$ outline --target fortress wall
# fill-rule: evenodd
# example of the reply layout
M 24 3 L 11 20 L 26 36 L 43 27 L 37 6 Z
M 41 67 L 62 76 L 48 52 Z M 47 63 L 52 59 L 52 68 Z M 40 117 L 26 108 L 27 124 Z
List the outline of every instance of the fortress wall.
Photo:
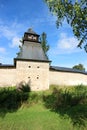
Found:
M 16 84 L 16 69 L 8 68 L 0 68 L 0 87 L 4 87 L 13 86 Z
M 60 85 L 75 85 L 82 84 L 87 85 L 87 74 L 85 74 L 69 72 L 56 71 L 52 70 L 49 71 L 49 62 L 30 61 L 25 61 L 20 60 L 16 61 L 16 66 L 10 67 L 0 67 L 0 87 L 3 87 L 14 86 L 18 84 L 22 81 L 26 81 L 25 82 L 30 84 L 31 90 L 32 90 L 36 91 L 49 89 L 49 85 L 53 84 Z
M 16 61 L 16 67 L 13 68 L 9 67 L 0 67 L 0 85 L 1 87 L 10 86 L 14 86 L 18 84 L 22 81 L 26 81 L 24 82 L 29 83 L 32 90 L 44 90 L 49 89 L 49 62 L 45 63 L 47 62 L 26 61 L 25 61 L 20 60 Z
M 49 84 L 52 85 L 50 84 L 61 85 L 77 85 L 82 84 L 87 85 L 87 75 L 86 74 L 76 73 L 68 72 L 64 72 L 60 71 L 62 72 L 58 71 L 54 71 L 50 70 L 49 73 Z
M 17 83 L 21 82 L 19 81 L 24 81 L 29 82 L 30 85 L 32 90 L 38 90 L 36 91 L 40 90 L 44 90 L 49 89 L 49 63 L 47 62 L 48 63 L 44 62 L 40 62 L 28 61 L 17 61 L 16 67 L 17 73 L 16 78 L 17 76 Z

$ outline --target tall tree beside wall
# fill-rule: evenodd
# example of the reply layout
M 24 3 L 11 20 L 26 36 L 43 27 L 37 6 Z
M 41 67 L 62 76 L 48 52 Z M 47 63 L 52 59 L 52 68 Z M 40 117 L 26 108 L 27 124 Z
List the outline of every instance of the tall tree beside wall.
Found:
M 73 69 L 76 69 L 85 71 L 85 69 L 83 65 L 82 64 L 78 64 L 78 65 L 73 66 Z
M 45 0 L 45 1 L 47 4 L 50 10 L 57 18 L 56 24 L 58 28 L 61 24 L 62 26 L 63 21 L 66 20 L 67 22 L 72 28 L 72 29 L 75 37 L 76 36 L 78 40 L 78 47 L 82 48 L 84 46 L 85 51 L 87 52 L 87 0 Z
M 19 45 L 19 51 L 20 52 L 16 53 L 18 57 L 21 53 L 22 51 L 23 40 L 23 36 L 20 40 L 21 45 Z
M 50 47 L 47 42 L 47 35 L 44 31 L 41 35 L 40 39 L 41 41 L 42 48 L 47 58 L 48 58 L 48 57 L 47 53 Z

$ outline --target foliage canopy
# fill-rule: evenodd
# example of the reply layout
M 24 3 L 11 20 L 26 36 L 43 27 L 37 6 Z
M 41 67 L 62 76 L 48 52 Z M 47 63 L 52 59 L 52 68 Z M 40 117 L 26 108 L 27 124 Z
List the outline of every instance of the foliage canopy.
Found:
M 53 14 L 57 16 L 57 19 L 56 24 L 58 28 L 61 24 L 62 26 L 63 21 L 66 20 L 67 22 L 72 28 L 74 35 L 75 36 L 76 36 L 79 41 L 78 46 L 78 47 L 82 48 L 83 42 L 84 44 L 84 48 L 87 53 L 87 0 L 45 0 L 45 1 L 47 4 L 50 10 Z
M 41 35 L 40 40 L 41 38 L 41 42 L 42 48 L 47 58 L 48 58 L 47 53 L 50 47 L 49 46 L 47 43 L 47 35 L 44 31 Z
M 73 66 L 73 69 L 76 69 L 85 71 L 85 69 L 83 65 L 82 64 L 78 64 L 78 65 Z

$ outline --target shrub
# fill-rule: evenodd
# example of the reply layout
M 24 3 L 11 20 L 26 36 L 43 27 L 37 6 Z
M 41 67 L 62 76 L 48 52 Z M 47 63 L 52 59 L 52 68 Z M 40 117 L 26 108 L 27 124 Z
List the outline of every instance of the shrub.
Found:
M 3 108 L 11 110 L 12 109 L 17 109 L 21 106 L 23 102 L 27 101 L 28 97 L 29 97 L 29 93 L 28 92 L 18 91 L 17 92 L 16 88 L 1 88 L 0 91 L 0 108 Z
M 81 104 L 87 104 L 87 87 L 86 87 L 82 85 L 77 85 L 79 86 L 72 87 L 71 89 L 69 88 L 64 89 L 66 90 L 61 89 L 57 89 L 57 87 L 53 89 L 53 90 L 52 94 L 48 95 L 44 95 L 43 97 L 44 103 L 45 101 L 45 106 L 52 109 L 58 110 L 60 108 L 71 107 Z
M 23 81 L 19 83 L 16 87 L 18 91 L 26 92 L 30 92 L 31 91 L 29 82 L 27 83 Z

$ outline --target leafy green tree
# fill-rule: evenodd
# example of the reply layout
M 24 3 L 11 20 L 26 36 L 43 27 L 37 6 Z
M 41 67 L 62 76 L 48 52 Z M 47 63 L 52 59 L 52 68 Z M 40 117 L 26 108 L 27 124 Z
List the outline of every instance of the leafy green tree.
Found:
M 53 14 L 57 16 L 57 19 L 56 24 L 58 28 L 61 24 L 62 26 L 63 21 L 66 20 L 67 22 L 72 28 L 74 35 L 75 36 L 76 36 L 79 41 L 78 43 L 78 47 L 82 48 L 83 42 L 84 44 L 84 48 L 87 53 L 87 0 L 45 0 L 45 1 L 47 4 L 50 10 Z
M 21 54 L 22 50 L 23 42 L 23 36 L 20 40 L 21 45 L 19 45 L 19 52 L 15 54 L 17 54 L 17 57 Z
M 85 69 L 83 65 L 82 64 L 78 64 L 78 65 L 73 66 L 73 69 L 76 69 L 85 71 Z
M 17 54 L 16 52 L 17 56 L 17 57 L 21 54 L 22 50 L 22 46 L 20 44 L 19 47 L 20 50 Z
M 45 32 L 42 33 L 40 38 L 42 47 L 45 54 L 48 59 L 47 51 L 48 53 L 49 47 L 49 46 L 47 42 L 47 36 Z

